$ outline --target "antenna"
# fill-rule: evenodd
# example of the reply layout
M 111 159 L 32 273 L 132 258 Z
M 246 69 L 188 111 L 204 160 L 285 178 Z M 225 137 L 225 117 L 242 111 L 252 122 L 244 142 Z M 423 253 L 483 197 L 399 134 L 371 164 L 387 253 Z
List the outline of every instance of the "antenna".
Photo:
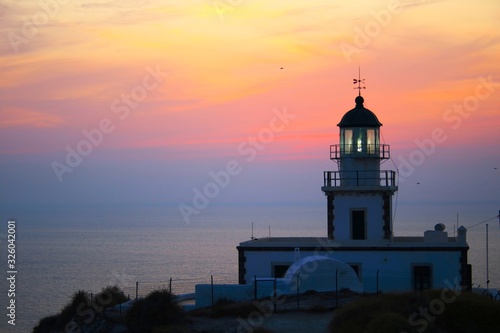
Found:
M 489 281 L 490 283 L 489 276 L 489 262 L 488 237 L 488 224 L 486 224 L 486 286 L 488 294 L 489 294 Z
M 353 84 L 358 84 L 358 87 L 353 88 L 356 89 L 358 89 L 358 96 L 361 96 L 361 89 L 366 89 L 365 85 L 364 87 L 365 81 L 365 79 L 361 79 L 360 72 L 360 66 L 358 66 L 358 79 L 353 79 Z
M 251 240 L 254 240 L 255 239 L 253 230 L 254 228 L 253 229 L 254 225 L 254 224 L 252 221 L 251 228 Z

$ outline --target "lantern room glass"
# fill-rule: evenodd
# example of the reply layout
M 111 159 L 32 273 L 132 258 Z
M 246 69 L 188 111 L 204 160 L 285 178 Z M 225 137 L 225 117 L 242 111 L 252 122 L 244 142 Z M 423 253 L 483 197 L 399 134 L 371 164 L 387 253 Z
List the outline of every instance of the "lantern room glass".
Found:
M 342 128 L 340 135 L 340 144 L 341 154 L 345 156 L 357 156 L 361 157 L 378 156 L 380 150 L 379 129 L 371 127 L 351 127 L 347 128 Z

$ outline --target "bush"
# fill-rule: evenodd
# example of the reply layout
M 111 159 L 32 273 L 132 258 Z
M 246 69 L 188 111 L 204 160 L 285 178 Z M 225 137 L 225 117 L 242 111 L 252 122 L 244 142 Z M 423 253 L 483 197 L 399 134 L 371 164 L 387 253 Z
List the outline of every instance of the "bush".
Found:
M 152 292 L 143 299 L 136 301 L 126 315 L 126 323 L 133 332 L 151 332 L 154 327 L 160 328 L 158 327 L 173 325 L 180 323 L 183 316 L 183 311 L 180 305 L 175 300 L 175 296 L 166 289 L 158 290 Z
M 64 330 L 66 324 L 70 322 L 77 314 L 77 309 L 82 306 L 91 303 L 87 293 L 81 290 L 73 294 L 71 298 L 69 303 L 64 307 L 58 315 L 54 315 L 41 319 L 38 325 L 34 328 L 33 333 L 49 333 L 53 331 Z M 79 322 L 81 318 L 76 318 L 76 323 L 79 324 Z
M 409 325 L 409 317 L 421 307 L 426 306 L 427 302 L 425 298 L 414 294 L 407 293 L 405 294 L 386 294 L 366 297 L 348 304 L 343 308 L 336 311 L 336 314 L 329 326 L 330 332 L 342 333 L 343 332 L 361 333 L 370 332 L 380 332 L 405 331 L 409 333 L 417 332 L 414 328 Z M 431 333 L 435 332 L 430 324 L 427 328 L 426 333 Z M 398 330 L 399 326 L 404 328 Z M 390 323 L 388 321 L 395 321 Z
M 90 303 L 90 299 L 88 294 L 84 291 L 80 290 L 73 294 L 72 298 L 69 304 L 65 306 L 62 310 L 60 314 L 60 318 L 59 323 L 61 324 L 60 328 L 64 327 L 67 323 L 71 321 L 77 314 L 77 310 Z M 79 325 L 83 320 L 82 316 L 78 316 L 76 321 Z
M 335 315 L 333 320 L 329 325 L 330 332 L 336 332 L 340 333 L 345 332 L 353 332 L 351 333 L 363 332 L 366 325 L 376 316 L 380 314 L 382 310 L 377 308 L 377 306 L 374 302 L 373 298 L 370 297 L 347 304 L 346 306 L 335 311 Z
M 104 288 L 93 298 L 92 303 L 93 307 L 100 312 L 104 309 L 116 306 L 117 305 L 126 302 L 128 299 L 120 288 L 116 286 L 109 286 Z
M 274 332 L 270 330 L 265 328 L 257 328 L 253 330 L 252 333 L 272 333 Z
M 157 327 L 152 329 L 152 333 L 192 333 L 188 329 L 181 325 L 176 325 L 172 326 L 167 326 Z
M 93 321 L 97 315 L 103 312 L 105 308 L 113 306 L 122 303 L 127 300 L 123 292 L 116 286 L 107 286 L 91 300 L 89 294 L 82 290 L 75 292 L 72 296 L 69 303 L 63 307 L 61 311 L 58 315 L 54 315 L 41 319 L 37 326 L 34 328 L 33 333 L 49 333 L 55 331 L 64 331 L 67 324 L 73 320 L 75 324 L 80 327 Z
M 406 332 L 411 333 L 424 331 L 428 333 L 446 332 L 465 333 L 473 333 L 477 332 L 488 333 L 498 332 L 498 325 L 497 318 L 500 313 L 500 302 L 496 302 L 482 296 L 463 292 L 454 299 L 448 294 L 447 299 L 453 300 L 448 302 L 442 302 L 442 290 L 435 290 L 420 294 L 409 293 L 403 294 L 388 294 L 366 297 L 348 304 L 343 308 L 337 310 L 333 319 L 329 325 L 329 332 L 342 333 L 347 332 L 351 333 Z M 433 319 L 431 321 L 420 314 L 424 312 Z M 437 310 L 432 311 L 431 306 L 438 306 Z
M 392 312 L 387 312 L 375 318 L 369 322 L 364 331 L 364 333 L 390 333 L 411 332 L 412 328 L 409 323 L 407 318 L 400 314 Z
M 56 326 L 56 324 L 59 319 L 59 315 L 53 315 L 51 316 L 45 317 L 40 320 L 38 324 L 34 327 L 33 332 L 34 333 L 48 333 L 53 332 Z
M 436 324 L 448 331 L 462 333 L 476 332 L 487 333 L 499 333 L 500 302 L 492 300 L 484 296 L 466 292 L 462 292 L 454 302 L 447 304 L 444 312 L 440 315 L 436 317 Z M 437 295 L 433 295 L 435 299 Z

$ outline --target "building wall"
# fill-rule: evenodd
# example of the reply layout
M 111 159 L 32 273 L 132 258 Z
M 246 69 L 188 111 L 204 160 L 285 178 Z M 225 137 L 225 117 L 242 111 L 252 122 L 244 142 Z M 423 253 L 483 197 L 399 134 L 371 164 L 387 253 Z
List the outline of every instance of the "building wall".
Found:
M 334 201 L 334 238 L 337 240 L 347 240 L 351 239 L 351 210 L 366 210 L 365 216 L 366 226 L 366 235 L 368 240 L 380 240 L 384 238 L 383 223 L 383 193 L 351 194 L 343 193 L 341 194 L 336 194 Z
M 432 288 L 443 288 L 452 284 L 461 284 L 461 266 L 460 259 L 462 254 L 460 250 L 446 251 L 439 250 L 391 251 L 379 251 L 371 249 L 370 251 L 301 251 L 301 257 L 316 255 L 321 255 L 342 261 L 350 265 L 359 265 L 360 271 L 359 276 L 365 292 L 377 292 L 377 270 L 378 272 L 378 291 L 396 291 L 413 290 L 413 275 L 412 266 L 417 265 L 429 265 L 431 269 Z M 273 264 L 293 263 L 295 258 L 294 251 L 245 251 L 246 261 L 246 268 L 245 281 L 250 281 L 255 277 L 273 277 Z
M 343 181 L 341 185 L 348 186 L 376 186 L 380 185 L 379 175 L 380 177 L 380 160 L 377 158 L 343 158 L 341 161 L 340 169 Z

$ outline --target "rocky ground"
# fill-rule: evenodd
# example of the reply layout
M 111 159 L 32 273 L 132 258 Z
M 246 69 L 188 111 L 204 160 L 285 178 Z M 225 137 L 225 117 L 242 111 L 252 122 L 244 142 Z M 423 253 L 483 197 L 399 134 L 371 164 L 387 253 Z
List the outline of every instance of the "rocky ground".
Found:
M 294 312 L 275 313 L 261 321 L 245 322 L 240 321 L 235 318 L 227 317 L 212 319 L 194 317 L 188 319 L 192 321 L 189 327 L 192 333 L 247 333 L 252 332 L 251 329 L 264 328 L 274 333 L 302 333 L 306 332 L 313 333 L 328 333 L 327 329 L 328 325 L 331 320 L 333 315 L 331 311 L 323 313 L 301 312 L 292 311 Z
M 246 333 L 258 328 L 264 328 L 274 333 L 324 333 L 328 332 L 327 328 L 334 315 L 334 310 L 337 305 L 337 300 L 334 294 L 322 293 L 315 293 L 308 295 L 301 295 L 299 304 L 300 310 L 297 310 L 297 301 L 296 297 L 289 297 L 277 306 L 277 311 L 275 312 L 270 301 L 262 301 L 262 307 L 260 311 L 256 311 L 245 317 L 229 317 L 213 318 L 207 315 L 196 315 L 190 314 L 187 319 L 188 327 L 191 332 L 216 333 Z M 344 294 L 339 297 L 338 304 L 339 306 L 354 299 L 355 295 Z

